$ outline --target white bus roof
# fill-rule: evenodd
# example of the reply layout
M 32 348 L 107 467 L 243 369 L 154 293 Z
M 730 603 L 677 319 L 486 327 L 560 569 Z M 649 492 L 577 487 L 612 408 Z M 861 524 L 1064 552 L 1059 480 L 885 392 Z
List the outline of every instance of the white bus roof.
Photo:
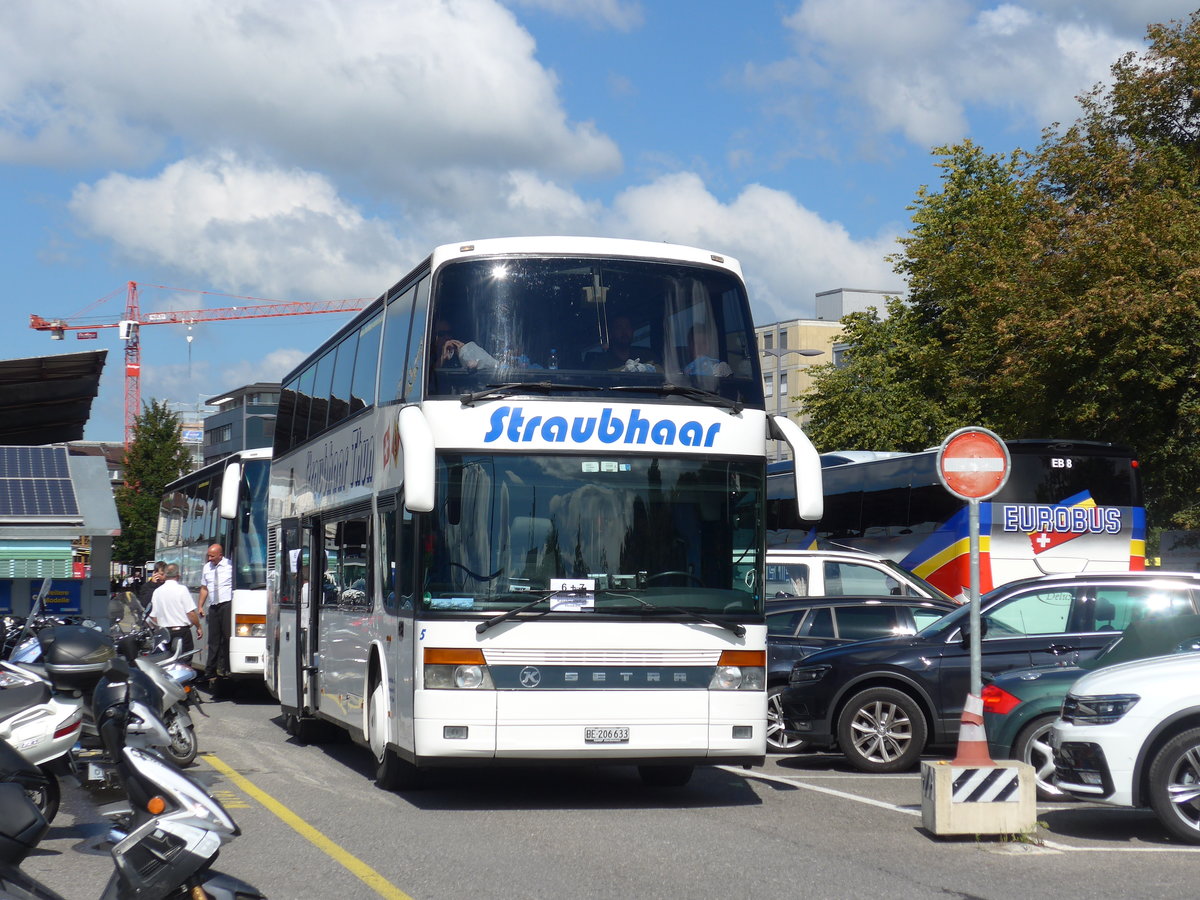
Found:
M 740 262 L 736 259 L 722 253 L 676 244 L 625 239 L 570 236 L 527 236 L 517 237 L 493 238 L 442 245 L 435 248 L 431 256 L 433 268 L 437 268 L 448 261 L 467 257 L 518 254 L 540 254 L 602 256 L 659 259 L 713 265 L 727 269 L 741 276 Z

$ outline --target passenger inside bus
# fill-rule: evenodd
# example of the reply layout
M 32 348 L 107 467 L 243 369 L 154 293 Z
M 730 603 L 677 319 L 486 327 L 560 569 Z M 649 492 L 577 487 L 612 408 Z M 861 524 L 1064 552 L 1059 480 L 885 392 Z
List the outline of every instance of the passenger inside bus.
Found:
M 587 357 L 588 368 L 595 370 L 614 371 L 656 371 L 657 367 L 651 358 L 649 348 L 635 347 L 633 343 L 637 331 L 629 315 L 619 314 L 611 318 L 608 331 L 609 343 L 599 352 L 589 353 Z
M 688 355 L 691 361 L 684 367 L 684 373 L 690 375 L 727 377 L 733 373 L 729 364 L 711 355 L 711 341 L 708 333 L 708 329 L 700 325 L 695 325 L 688 331 Z

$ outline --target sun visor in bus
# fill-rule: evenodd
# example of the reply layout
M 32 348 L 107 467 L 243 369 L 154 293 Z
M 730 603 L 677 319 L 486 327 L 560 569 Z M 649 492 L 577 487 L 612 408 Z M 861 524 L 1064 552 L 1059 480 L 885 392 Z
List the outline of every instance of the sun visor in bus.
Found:
M 821 464 L 818 452 L 798 424 L 785 416 L 770 416 L 768 420 L 771 438 L 785 441 L 791 449 L 794 464 L 795 494 L 799 517 L 804 520 L 817 521 L 823 516 L 823 493 Z
M 230 520 L 236 518 L 238 511 L 238 501 L 241 478 L 241 463 L 235 461 L 227 465 L 224 470 L 221 485 L 220 514 L 222 518 Z
M 404 504 L 408 510 L 415 513 L 432 511 L 434 507 L 435 473 L 435 447 L 431 429 L 419 406 L 406 406 L 399 411 L 397 424 L 403 458 Z

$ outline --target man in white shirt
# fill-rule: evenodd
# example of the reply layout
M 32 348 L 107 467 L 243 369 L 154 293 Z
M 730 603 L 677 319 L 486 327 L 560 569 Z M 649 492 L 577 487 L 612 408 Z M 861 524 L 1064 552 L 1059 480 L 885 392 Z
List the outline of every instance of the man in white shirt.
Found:
M 178 581 L 179 573 L 178 565 L 172 563 L 165 566 L 165 580 L 152 594 L 152 612 L 149 618 L 153 624 L 167 629 L 171 636 L 172 647 L 178 640 L 183 642 L 182 652 L 186 653 L 194 648 L 191 631 L 195 627 L 198 638 L 203 636 L 196 605 L 190 591 Z
M 199 615 L 208 619 L 209 633 L 205 678 L 210 681 L 229 675 L 229 641 L 231 634 L 231 603 L 233 591 L 231 562 L 223 554 L 223 547 L 219 544 L 213 544 L 207 550 L 207 560 L 202 570 L 202 581 L 199 592 Z

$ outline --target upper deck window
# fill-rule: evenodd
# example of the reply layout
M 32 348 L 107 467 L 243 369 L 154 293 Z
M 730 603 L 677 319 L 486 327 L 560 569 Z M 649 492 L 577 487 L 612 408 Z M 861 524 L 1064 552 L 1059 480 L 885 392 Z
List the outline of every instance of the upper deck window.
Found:
M 740 280 L 726 270 L 679 263 L 616 259 L 512 257 L 468 260 L 445 266 L 436 277 L 429 326 L 426 397 L 454 397 L 492 385 L 519 382 L 549 382 L 568 394 L 604 396 L 609 388 L 622 387 L 624 397 L 636 398 L 640 386 L 650 395 L 668 382 L 709 391 L 751 407 L 763 408 L 762 389 L 747 298 Z

